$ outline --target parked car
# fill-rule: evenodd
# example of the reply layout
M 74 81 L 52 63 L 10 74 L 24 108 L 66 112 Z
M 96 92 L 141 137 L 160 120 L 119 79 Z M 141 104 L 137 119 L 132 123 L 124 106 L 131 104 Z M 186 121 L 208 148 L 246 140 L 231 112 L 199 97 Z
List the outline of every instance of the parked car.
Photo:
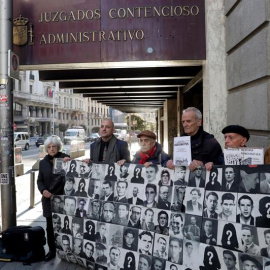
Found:
M 87 141 L 89 142 L 93 142 L 99 139 L 100 135 L 97 133 L 92 133 L 87 137 Z
M 22 147 L 22 149 L 28 150 L 30 145 L 30 137 L 28 133 L 26 132 L 14 132 L 14 146 L 17 147 Z
M 46 135 L 39 137 L 36 141 L 36 147 L 39 147 L 40 145 L 44 145 L 45 140 L 50 136 L 56 137 L 60 142 L 61 140 L 61 138 L 59 136 L 55 135 L 50 135 L 46 134 Z

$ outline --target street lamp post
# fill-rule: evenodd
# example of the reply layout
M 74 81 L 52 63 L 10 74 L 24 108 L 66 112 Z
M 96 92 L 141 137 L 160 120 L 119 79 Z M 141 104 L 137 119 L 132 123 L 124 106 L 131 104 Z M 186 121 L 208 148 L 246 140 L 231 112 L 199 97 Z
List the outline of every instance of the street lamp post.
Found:
M 1 0 L 0 3 L 0 77 L 0 91 L 1 95 L 6 97 L 5 101 L 1 103 L 0 112 L 0 134 L 1 138 L 0 145 L 0 172 L 1 194 L 2 227 L 3 230 L 16 225 L 16 196 L 14 172 L 14 143 L 13 110 L 13 80 L 8 75 L 8 50 L 12 50 L 13 42 L 13 1 L 7 0 Z

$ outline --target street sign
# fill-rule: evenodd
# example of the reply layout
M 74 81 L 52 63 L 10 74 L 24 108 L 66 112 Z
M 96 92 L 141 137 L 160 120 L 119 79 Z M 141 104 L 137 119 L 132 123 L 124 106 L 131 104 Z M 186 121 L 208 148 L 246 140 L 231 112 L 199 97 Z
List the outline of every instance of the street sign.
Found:
M 19 79 L 19 57 L 14 53 L 10 50 L 8 50 L 8 76 L 14 79 L 20 80 Z

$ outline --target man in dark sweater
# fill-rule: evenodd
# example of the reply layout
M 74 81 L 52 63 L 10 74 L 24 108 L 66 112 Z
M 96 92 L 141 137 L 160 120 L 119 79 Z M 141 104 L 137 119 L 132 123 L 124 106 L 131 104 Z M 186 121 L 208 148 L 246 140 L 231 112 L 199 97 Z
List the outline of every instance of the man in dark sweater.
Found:
M 191 171 L 195 170 L 198 166 L 202 166 L 207 163 L 211 162 L 215 165 L 219 165 L 219 156 L 223 153 L 220 145 L 214 137 L 214 136 L 204 131 L 202 127 L 202 114 L 197 108 L 193 107 L 189 107 L 183 111 L 182 118 L 182 123 L 184 130 L 183 136 L 191 136 L 191 149 L 192 161 L 190 165 L 190 169 Z M 171 166 L 167 163 L 167 167 Z
M 104 119 L 101 124 L 99 133 L 101 137 L 95 142 L 90 145 L 90 160 L 93 162 L 116 163 L 116 162 L 120 165 L 124 164 L 125 162 L 130 163 L 130 154 L 127 142 L 118 139 L 113 135 L 114 129 L 114 123 L 109 119 Z M 84 160 L 87 162 L 88 160 Z

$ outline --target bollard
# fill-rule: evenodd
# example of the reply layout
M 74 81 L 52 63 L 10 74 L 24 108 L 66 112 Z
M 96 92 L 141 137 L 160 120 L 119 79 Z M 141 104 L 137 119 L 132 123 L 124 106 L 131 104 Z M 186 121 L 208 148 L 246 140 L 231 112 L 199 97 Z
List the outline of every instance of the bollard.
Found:
M 30 174 L 30 208 L 34 208 L 35 202 L 35 172 L 32 171 Z

